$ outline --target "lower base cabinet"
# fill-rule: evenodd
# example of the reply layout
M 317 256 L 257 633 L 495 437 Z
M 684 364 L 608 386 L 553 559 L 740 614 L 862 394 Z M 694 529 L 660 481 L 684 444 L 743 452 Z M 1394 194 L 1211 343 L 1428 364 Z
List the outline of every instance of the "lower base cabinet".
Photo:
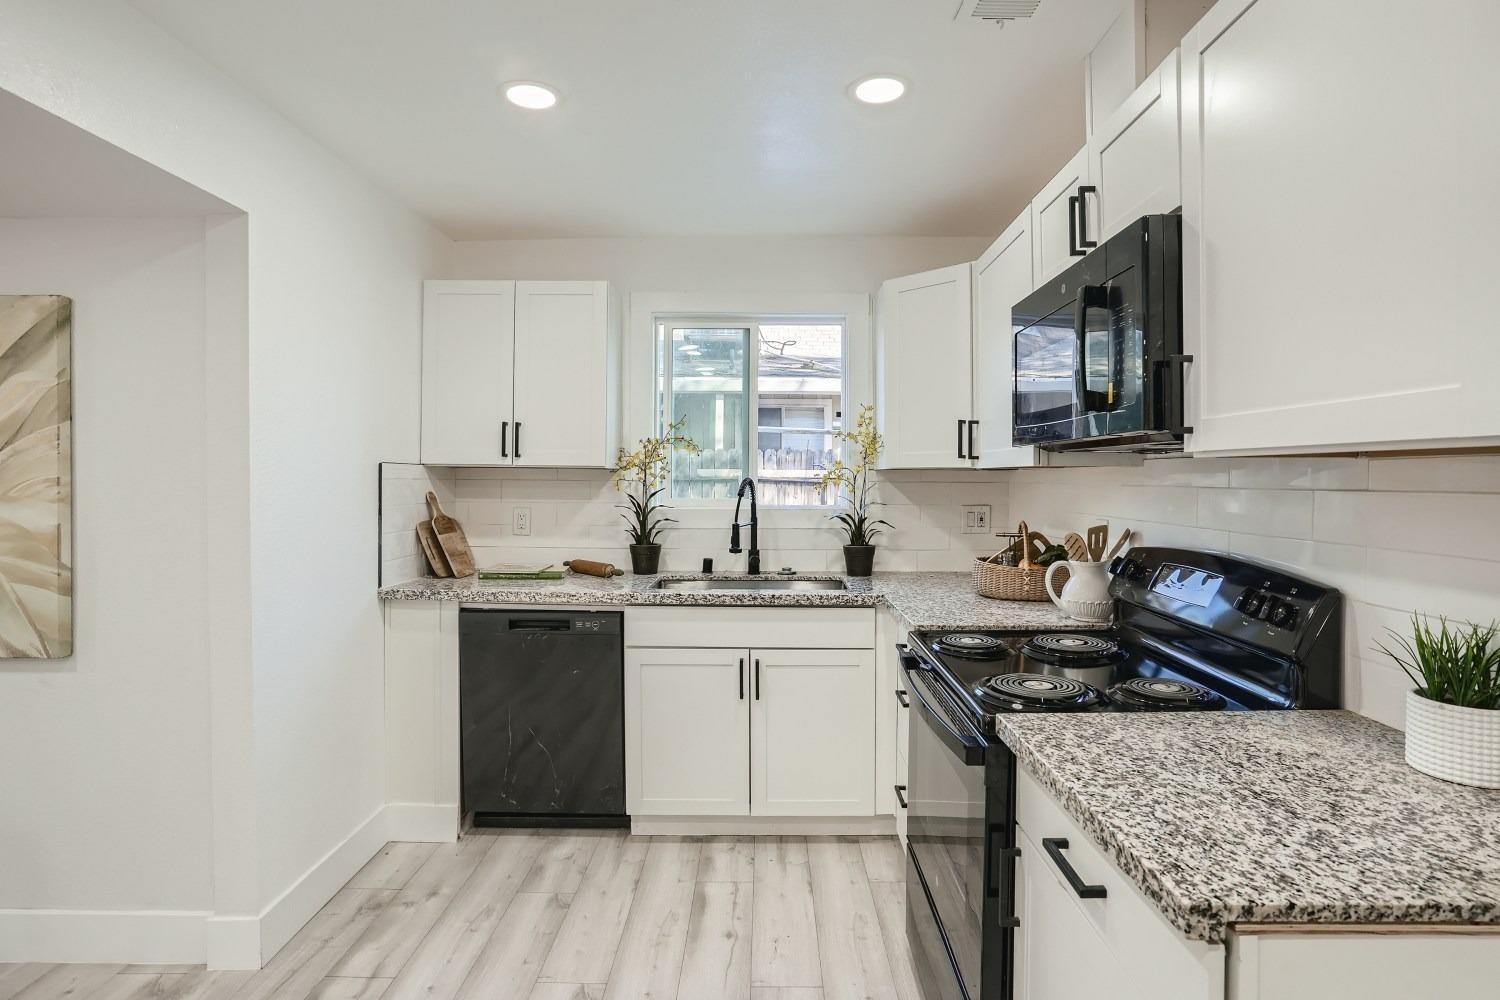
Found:
M 625 655 L 627 806 L 632 815 L 679 816 L 734 815 L 797 817 L 874 815 L 875 661 L 873 650 L 807 649 L 630 648 Z

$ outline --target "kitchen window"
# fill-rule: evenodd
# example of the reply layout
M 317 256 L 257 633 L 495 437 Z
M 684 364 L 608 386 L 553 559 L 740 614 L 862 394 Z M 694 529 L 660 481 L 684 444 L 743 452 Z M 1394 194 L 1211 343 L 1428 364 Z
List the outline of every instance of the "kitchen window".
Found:
M 702 448 L 701 455 L 676 454 L 669 488 L 673 500 L 733 499 L 738 483 L 747 475 L 756 478 L 759 503 L 772 506 L 829 506 L 836 498 L 816 482 L 836 453 L 834 433 L 842 428 L 846 387 L 846 326 L 841 318 L 790 319 L 780 317 L 727 320 L 687 318 L 657 321 L 656 399 L 658 427 L 685 418 L 684 432 Z

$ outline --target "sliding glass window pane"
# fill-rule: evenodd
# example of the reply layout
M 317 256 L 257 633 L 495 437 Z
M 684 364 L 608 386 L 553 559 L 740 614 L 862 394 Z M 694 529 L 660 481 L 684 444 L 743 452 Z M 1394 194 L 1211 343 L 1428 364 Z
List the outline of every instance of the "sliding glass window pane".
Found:
M 834 498 L 816 486 L 817 478 L 835 456 L 833 432 L 843 427 L 844 326 L 836 324 L 760 324 L 757 369 L 757 451 L 754 471 L 763 503 L 790 506 L 815 506 L 830 503 Z
M 679 452 L 674 456 L 671 493 L 674 498 L 719 498 L 732 496 L 740 480 L 747 472 L 750 384 L 749 353 L 750 329 L 742 328 L 671 328 L 670 335 L 672 396 L 671 419 L 687 421 L 682 431 L 699 445 L 703 453 L 695 456 Z

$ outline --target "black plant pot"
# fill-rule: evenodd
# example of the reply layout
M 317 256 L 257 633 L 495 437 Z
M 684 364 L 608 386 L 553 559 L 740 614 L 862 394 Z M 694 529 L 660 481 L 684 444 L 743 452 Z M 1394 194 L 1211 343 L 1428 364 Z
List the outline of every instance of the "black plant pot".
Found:
M 640 575 L 649 575 L 658 573 L 662 545 L 657 544 L 631 544 L 629 548 L 633 573 Z
M 872 545 L 844 545 L 843 550 L 845 558 L 846 574 L 852 577 L 869 577 L 872 573 L 876 546 Z

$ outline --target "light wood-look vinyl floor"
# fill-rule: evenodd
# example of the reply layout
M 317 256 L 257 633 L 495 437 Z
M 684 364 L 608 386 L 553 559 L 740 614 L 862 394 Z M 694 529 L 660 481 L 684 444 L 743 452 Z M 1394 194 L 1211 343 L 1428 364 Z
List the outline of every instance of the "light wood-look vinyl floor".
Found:
M 198 966 L 0 964 L 0 1000 L 576 1000 L 918 1000 L 905 933 L 904 863 L 895 838 L 785 837 L 634 837 L 618 831 L 475 831 L 455 845 L 389 843 L 259 972 L 208 972 Z

